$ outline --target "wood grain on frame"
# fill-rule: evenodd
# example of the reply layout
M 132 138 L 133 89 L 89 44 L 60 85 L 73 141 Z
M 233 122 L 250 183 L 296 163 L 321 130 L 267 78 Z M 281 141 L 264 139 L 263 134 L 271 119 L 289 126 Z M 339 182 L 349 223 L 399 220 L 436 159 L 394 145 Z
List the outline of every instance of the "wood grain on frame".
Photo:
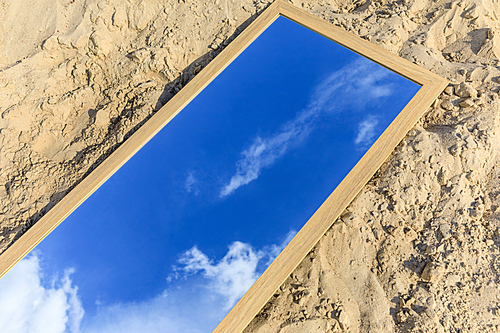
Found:
M 243 331 L 250 322 L 323 235 L 387 158 L 393 150 L 446 86 L 448 82 L 444 79 L 365 40 L 351 34 L 292 5 L 280 0 L 276 0 L 212 61 L 148 121 L 82 181 L 33 226 L 0 256 L 0 278 L 25 256 L 110 177 L 173 118 L 219 74 L 277 18 L 283 16 L 320 34 L 345 47 L 419 84 L 421 88 L 401 112 L 316 212 L 229 313 L 213 332 L 236 333 Z

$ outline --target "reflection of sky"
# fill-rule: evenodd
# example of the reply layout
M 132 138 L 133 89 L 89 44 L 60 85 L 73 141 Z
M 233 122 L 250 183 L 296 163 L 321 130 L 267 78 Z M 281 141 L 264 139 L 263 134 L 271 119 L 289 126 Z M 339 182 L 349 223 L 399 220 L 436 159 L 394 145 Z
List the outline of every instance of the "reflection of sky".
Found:
M 280 18 L 245 51 L 149 143 L 37 247 L 38 255 L 25 260 L 0 282 L 0 310 L 4 302 L 2 288 L 20 288 L 25 279 L 15 278 L 15 274 L 34 275 L 30 284 L 40 299 L 38 304 L 51 301 L 68 331 L 77 331 L 83 308 L 85 312 L 81 325 L 83 332 L 209 332 L 277 254 L 292 234 L 304 224 L 417 91 L 417 85 L 367 60 L 284 18 Z M 37 324 L 37 310 L 26 306 L 34 302 L 27 296 L 17 302 L 23 311 L 33 315 L 31 326 Z M 9 315 L 7 310 L 0 318 L 0 324 Z M 20 311 L 11 306 L 8 311 Z

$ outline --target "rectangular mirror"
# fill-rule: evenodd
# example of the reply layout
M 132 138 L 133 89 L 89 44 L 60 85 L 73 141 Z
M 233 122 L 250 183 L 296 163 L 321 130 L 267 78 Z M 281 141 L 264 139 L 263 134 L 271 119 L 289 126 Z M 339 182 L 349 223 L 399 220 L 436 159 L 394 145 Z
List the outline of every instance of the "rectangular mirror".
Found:
M 70 215 L 24 259 L 0 280 L 0 326 L 8 332 L 40 331 L 36 327 L 48 327 L 44 332 L 212 332 L 296 234 L 312 217 L 362 158 L 374 143 L 392 124 L 423 86 L 295 22 L 283 15 L 267 20 L 268 27 L 240 53 L 232 51 L 233 61 L 198 93 L 185 98 L 189 103 L 164 127 Z M 381 149 L 391 151 L 396 144 L 380 142 Z M 290 272 L 276 268 L 285 278 Z M 282 282 L 269 278 L 277 287 Z M 319 236 L 309 239 L 313 246 Z M 430 104 L 435 94 L 424 103 Z M 370 177 L 376 169 L 366 172 Z

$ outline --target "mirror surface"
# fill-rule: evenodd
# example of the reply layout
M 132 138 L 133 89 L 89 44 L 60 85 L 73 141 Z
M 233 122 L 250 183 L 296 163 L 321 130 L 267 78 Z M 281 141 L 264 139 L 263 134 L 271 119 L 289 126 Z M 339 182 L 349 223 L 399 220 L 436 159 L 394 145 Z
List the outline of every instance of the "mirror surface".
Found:
M 296 233 L 301 228 L 416 93 L 420 86 L 285 18 L 280 17 L 147 144 L 0 281 L 0 326 L 8 332 L 211 332 Z

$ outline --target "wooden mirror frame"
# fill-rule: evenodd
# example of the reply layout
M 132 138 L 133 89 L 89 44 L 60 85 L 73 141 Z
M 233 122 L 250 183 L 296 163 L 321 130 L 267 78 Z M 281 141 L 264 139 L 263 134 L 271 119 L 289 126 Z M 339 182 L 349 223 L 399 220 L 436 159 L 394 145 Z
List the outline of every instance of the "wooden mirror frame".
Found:
M 319 240 L 388 157 L 402 139 L 448 84 L 446 80 L 369 42 L 347 32 L 282 0 L 276 0 L 211 62 L 149 120 L 71 191 L 32 227 L 0 256 L 0 278 L 25 256 L 153 137 L 237 57 L 244 50 L 281 15 L 355 52 L 420 85 L 420 89 L 390 125 L 377 140 L 303 227 L 221 322 L 214 331 L 218 333 L 227 332 L 235 333 L 243 331 L 281 285 Z

